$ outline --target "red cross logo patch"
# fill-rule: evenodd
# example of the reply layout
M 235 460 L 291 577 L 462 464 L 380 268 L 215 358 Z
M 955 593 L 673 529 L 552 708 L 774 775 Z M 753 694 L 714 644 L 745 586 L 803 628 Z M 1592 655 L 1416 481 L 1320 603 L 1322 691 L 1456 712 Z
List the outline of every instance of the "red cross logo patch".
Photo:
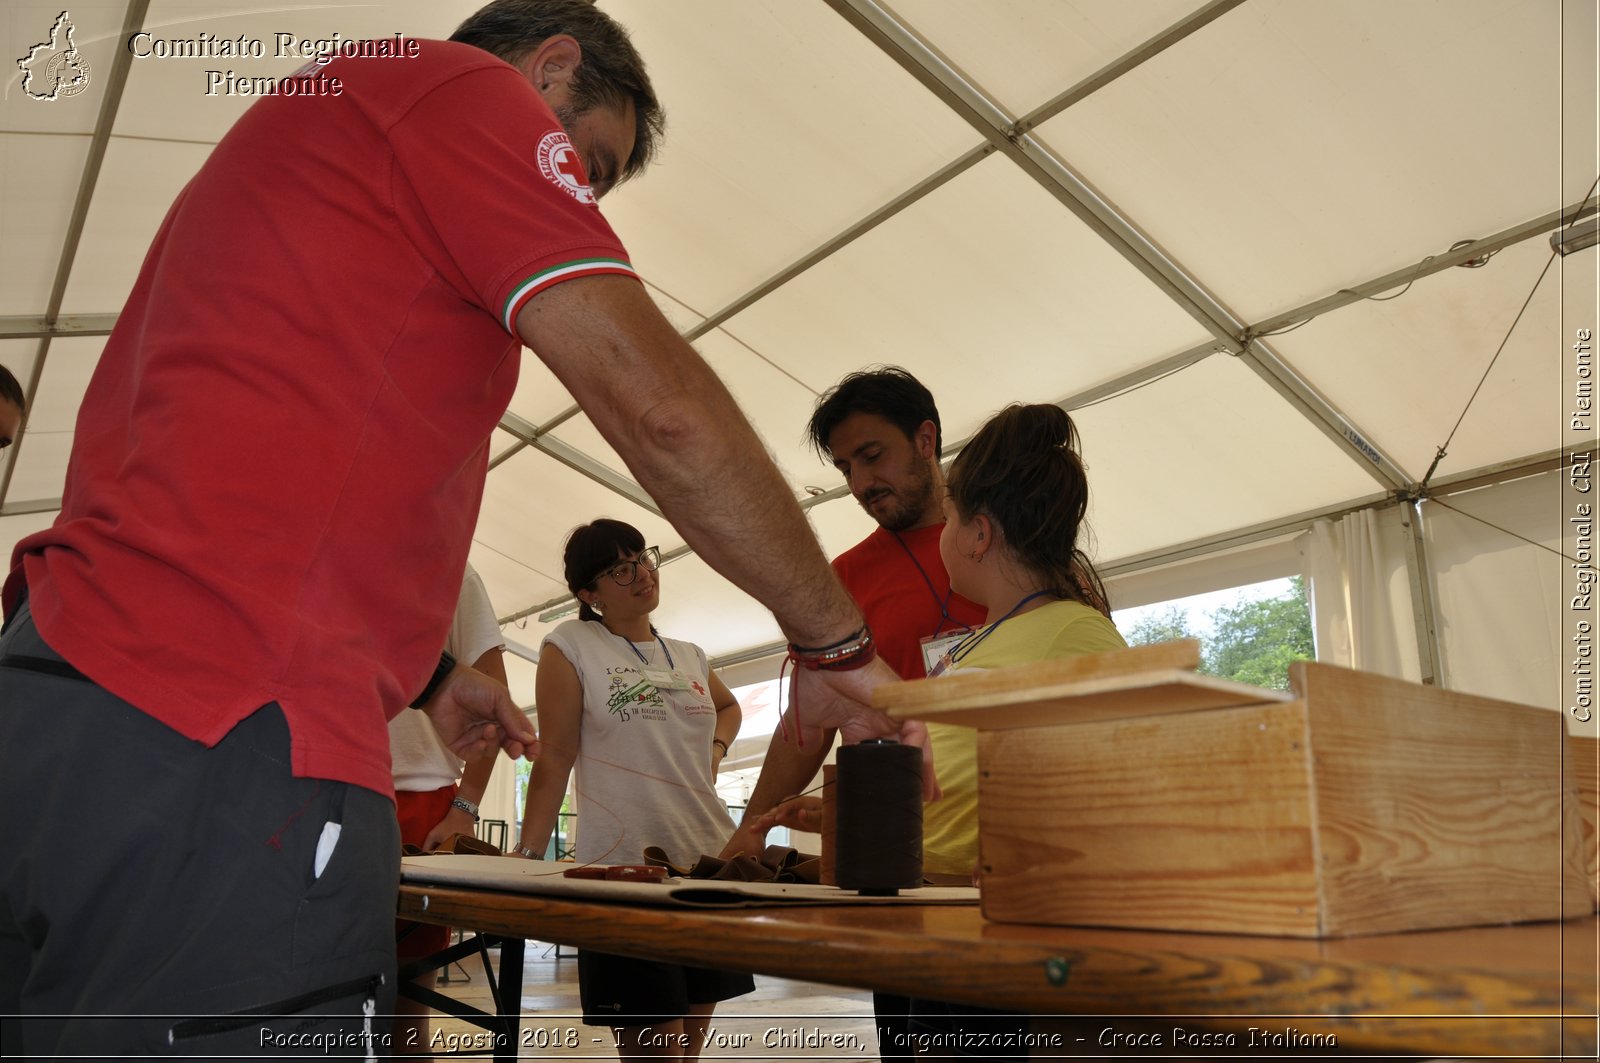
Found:
M 596 198 L 589 185 L 579 157 L 566 133 L 562 131 L 550 131 L 540 140 L 536 154 L 540 172 L 550 181 L 582 203 L 591 205 L 596 203 Z

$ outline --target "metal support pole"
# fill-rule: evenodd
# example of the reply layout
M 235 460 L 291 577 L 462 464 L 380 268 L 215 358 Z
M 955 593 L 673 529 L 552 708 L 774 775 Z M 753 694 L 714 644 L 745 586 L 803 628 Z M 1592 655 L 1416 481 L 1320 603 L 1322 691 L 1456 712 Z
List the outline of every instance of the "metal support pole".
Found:
M 1437 631 L 1437 593 L 1426 546 L 1422 508 L 1425 498 L 1411 499 L 1403 511 L 1402 522 L 1407 531 L 1406 542 L 1406 557 L 1421 680 L 1425 685 L 1444 686 L 1443 657 Z

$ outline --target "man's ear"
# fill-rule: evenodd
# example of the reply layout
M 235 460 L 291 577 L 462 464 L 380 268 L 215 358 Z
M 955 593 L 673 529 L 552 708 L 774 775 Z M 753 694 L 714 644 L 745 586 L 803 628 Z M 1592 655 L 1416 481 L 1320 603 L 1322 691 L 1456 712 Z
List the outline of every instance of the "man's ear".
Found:
M 931 459 L 935 458 L 938 429 L 932 420 L 925 420 L 916 430 L 913 436 L 913 443 L 919 456 L 925 459 Z
M 572 78 L 582 59 L 581 47 L 573 36 L 561 34 L 546 39 L 516 65 L 536 89 L 549 100 L 552 93 L 558 94 L 562 103 L 566 101 Z

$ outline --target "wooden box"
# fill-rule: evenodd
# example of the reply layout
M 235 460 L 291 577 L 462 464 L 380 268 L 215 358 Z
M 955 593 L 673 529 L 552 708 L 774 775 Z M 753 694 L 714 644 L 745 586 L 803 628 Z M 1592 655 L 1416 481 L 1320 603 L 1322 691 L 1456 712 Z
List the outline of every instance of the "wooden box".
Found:
M 877 702 L 896 716 L 978 726 L 982 899 L 986 917 L 1001 922 L 1328 937 L 1578 916 L 1592 911 L 1573 763 L 1562 714 L 1309 662 L 1293 665 L 1289 695 L 1188 673 L 1199 657 L 1193 643 L 1179 643 L 885 687 Z

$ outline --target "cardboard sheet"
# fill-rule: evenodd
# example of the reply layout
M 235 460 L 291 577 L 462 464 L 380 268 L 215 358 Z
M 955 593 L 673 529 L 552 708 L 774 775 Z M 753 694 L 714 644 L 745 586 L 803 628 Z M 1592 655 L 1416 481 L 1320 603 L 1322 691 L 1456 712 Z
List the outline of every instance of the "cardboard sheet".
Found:
M 591 900 L 703 908 L 729 908 L 788 905 L 978 904 L 979 891 L 972 887 L 925 887 L 902 891 L 896 896 L 865 896 L 831 886 L 669 878 L 659 884 L 564 878 L 564 872 L 576 866 L 569 862 L 536 861 L 484 855 L 432 855 L 402 859 L 402 881 L 411 884 L 435 884 Z

